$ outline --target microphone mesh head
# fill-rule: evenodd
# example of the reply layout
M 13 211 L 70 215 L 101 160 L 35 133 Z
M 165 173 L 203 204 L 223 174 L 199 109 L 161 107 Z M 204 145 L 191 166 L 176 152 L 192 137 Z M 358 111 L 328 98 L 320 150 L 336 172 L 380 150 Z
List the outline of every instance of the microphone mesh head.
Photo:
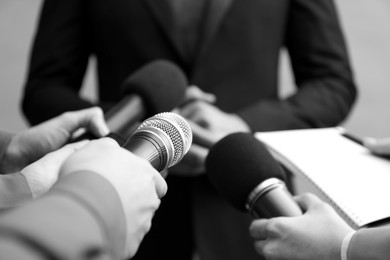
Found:
M 188 151 L 192 143 L 192 131 L 190 126 L 186 120 L 182 117 L 177 114 L 169 112 L 163 112 L 156 115 L 147 119 L 140 125 L 138 129 L 146 127 L 154 127 L 160 129 L 168 135 L 172 142 L 174 147 L 173 148 L 174 152 L 172 164 L 168 166 L 170 167 L 178 163 L 184 156 Z

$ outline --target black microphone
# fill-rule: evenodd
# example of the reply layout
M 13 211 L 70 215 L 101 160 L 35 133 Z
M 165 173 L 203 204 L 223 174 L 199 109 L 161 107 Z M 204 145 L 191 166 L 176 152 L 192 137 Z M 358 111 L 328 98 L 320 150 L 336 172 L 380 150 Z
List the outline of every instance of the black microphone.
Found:
M 188 85 L 186 77 L 183 71 L 173 63 L 165 60 L 156 60 L 143 66 L 130 75 L 124 82 L 122 86 L 122 90 L 124 97 L 121 101 L 105 113 L 105 119 L 111 133 L 117 134 L 121 136 L 128 136 L 131 128 L 139 125 L 140 121 L 157 113 L 170 111 L 180 103 L 184 96 L 186 87 Z
M 187 121 L 182 117 L 177 114 L 169 112 L 163 112 L 165 113 L 160 113 L 143 121 L 139 127 L 122 146 L 122 147 L 147 160 L 154 168 L 160 172 L 168 168 L 177 164 L 184 156 L 188 151 L 192 142 L 192 131 Z
M 301 210 L 286 187 L 284 181 L 285 177 L 282 167 L 273 157 L 262 142 L 255 138 L 252 134 L 244 133 L 234 133 L 223 138 L 214 145 L 210 150 L 206 160 L 206 168 L 208 176 L 211 182 L 220 193 L 236 208 L 241 211 L 248 211 L 255 217 L 269 218 L 280 216 L 298 216 L 302 214 Z

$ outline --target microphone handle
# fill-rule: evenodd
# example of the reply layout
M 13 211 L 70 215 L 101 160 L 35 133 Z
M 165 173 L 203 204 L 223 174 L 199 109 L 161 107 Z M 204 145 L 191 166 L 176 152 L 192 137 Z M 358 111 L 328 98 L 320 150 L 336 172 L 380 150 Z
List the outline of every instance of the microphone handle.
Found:
M 173 159 L 171 155 L 174 149 L 173 144 L 169 136 L 164 133 L 161 129 L 154 127 L 144 127 L 144 128 L 137 130 L 131 137 L 127 139 L 125 143 L 121 146 L 142 158 L 148 161 L 154 168 L 160 172 L 164 170 L 170 166 Z
M 137 95 L 132 94 L 124 97 L 123 99 L 108 111 L 105 114 L 105 119 L 110 132 L 116 133 L 122 136 L 129 136 L 131 133 L 131 129 L 135 130 L 134 127 L 138 127 L 140 123 L 146 116 L 146 112 L 144 108 L 144 104 L 141 97 Z
M 120 144 L 124 143 L 123 137 L 128 137 L 138 128 L 141 123 L 139 122 L 146 117 L 146 113 L 144 109 L 144 105 L 142 99 L 139 95 L 127 95 L 118 103 L 108 111 L 105 113 L 104 117 L 107 125 L 110 131 L 109 137 L 113 137 Z M 95 135 L 90 132 L 86 132 L 71 140 L 71 142 L 75 142 L 83 140 L 89 140 L 98 139 Z
M 262 182 L 259 186 L 257 186 L 248 198 L 247 208 L 255 218 L 270 218 L 282 216 L 290 217 L 302 215 L 302 210 L 294 199 L 292 195 L 288 190 L 285 184 L 281 181 L 275 178 L 272 178 Z

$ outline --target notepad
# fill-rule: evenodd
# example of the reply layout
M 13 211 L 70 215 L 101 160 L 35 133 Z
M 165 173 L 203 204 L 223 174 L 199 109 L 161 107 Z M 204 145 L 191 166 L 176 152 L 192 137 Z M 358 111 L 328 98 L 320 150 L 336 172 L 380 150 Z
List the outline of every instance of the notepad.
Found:
M 366 227 L 390 220 L 390 160 L 385 158 L 374 155 L 365 147 L 343 136 L 345 129 L 340 127 L 328 128 L 265 132 L 259 132 L 254 135 L 267 146 L 274 157 L 293 174 L 300 176 L 316 190 L 322 199 L 330 203 L 343 218 L 354 228 Z

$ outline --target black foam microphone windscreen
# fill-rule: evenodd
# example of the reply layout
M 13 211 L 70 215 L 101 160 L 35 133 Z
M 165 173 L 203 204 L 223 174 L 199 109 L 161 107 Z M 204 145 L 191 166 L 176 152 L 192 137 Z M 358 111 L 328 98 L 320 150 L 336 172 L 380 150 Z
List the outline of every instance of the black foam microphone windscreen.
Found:
M 123 99 L 105 114 L 105 118 L 108 126 L 111 132 L 119 134 L 126 133 L 133 126 L 146 118 L 158 113 L 170 111 L 178 105 L 183 99 L 187 85 L 188 85 L 186 77 L 184 73 L 178 66 L 171 62 L 166 60 L 155 60 L 144 65 L 129 76 L 124 82 L 122 86 Z
M 235 133 L 227 136 L 216 143 L 210 150 L 206 160 L 206 168 L 208 176 L 211 182 L 220 193 L 236 208 L 242 211 L 249 211 L 255 216 L 269 217 L 282 216 L 300 215 L 301 211 L 284 184 L 285 174 L 279 163 L 273 157 L 263 143 L 262 143 L 251 134 L 247 133 Z

